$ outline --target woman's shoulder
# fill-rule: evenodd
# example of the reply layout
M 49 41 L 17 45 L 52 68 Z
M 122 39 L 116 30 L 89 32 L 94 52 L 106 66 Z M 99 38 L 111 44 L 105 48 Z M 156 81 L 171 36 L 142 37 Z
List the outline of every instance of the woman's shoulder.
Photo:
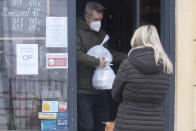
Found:
M 131 62 L 130 62 L 128 58 L 127 58 L 123 59 L 123 60 L 120 65 L 120 69 L 127 70 L 131 69 L 129 68 L 134 68 L 134 67 Z

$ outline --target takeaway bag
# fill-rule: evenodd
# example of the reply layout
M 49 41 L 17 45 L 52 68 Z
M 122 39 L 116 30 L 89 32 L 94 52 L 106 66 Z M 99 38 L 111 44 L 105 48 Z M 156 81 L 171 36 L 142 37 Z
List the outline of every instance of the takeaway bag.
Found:
M 108 90 L 112 89 L 113 82 L 115 78 L 115 74 L 111 67 L 108 65 L 105 67 L 97 67 L 97 68 L 94 73 L 93 75 L 92 82 L 94 88 L 98 90 Z
M 107 49 L 101 45 L 99 45 L 92 47 L 87 53 L 88 55 L 93 56 L 97 58 L 102 58 L 102 57 L 106 59 L 104 60 L 108 63 L 107 64 L 111 63 L 113 58 L 111 54 L 108 50 L 109 49 Z
M 102 45 L 109 40 L 109 36 L 107 35 L 106 35 L 102 43 L 99 45 L 93 46 L 92 49 L 91 47 L 87 53 L 87 55 L 93 56 L 97 58 L 99 58 L 104 57 L 106 62 L 108 63 L 106 64 L 110 64 L 111 63 L 113 58 L 111 54 L 108 49 L 107 49 Z
M 112 61 L 112 59 L 113 59 L 111 54 L 108 49 L 107 49 L 104 47 L 103 46 L 104 43 L 109 40 L 109 36 L 107 35 L 106 35 L 103 41 L 100 45 L 95 46 L 90 49 L 89 50 L 87 53 L 88 55 L 93 56 L 97 58 L 99 58 L 104 57 L 106 62 L 107 62 L 107 66 L 105 67 L 97 67 L 97 68 L 94 72 L 92 80 L 93 87 L 98 90 L 103 90 L 112 89 L 112 86 L 115 76 L 114 72 L 110 66 L 109 66 Z

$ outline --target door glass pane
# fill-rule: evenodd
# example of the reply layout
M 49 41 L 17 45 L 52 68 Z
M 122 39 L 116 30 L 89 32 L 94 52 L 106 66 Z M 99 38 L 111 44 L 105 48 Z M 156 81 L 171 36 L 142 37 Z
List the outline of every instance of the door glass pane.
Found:
M 67 123 L 68 119 L 67 109 L 66 105 L 68 100 L 67 90 L 68 86 L 68 64 L 67 31 L 67 0 L 0 0 L 0 121 L 0 130 L 40 130 L 41 128 L 46 129 L 68 129 Z M 46 114 L 46 112 L 53 113 L 51 114 Z M 42 112 L 39 117 L 39 112 Z M 52 120 L 46 120 L 48 119 L 54 119 Z
M 158 30 L 160 33 L 160 0 L 140 0 L 140 25 L 149 24 L 153 24 Z

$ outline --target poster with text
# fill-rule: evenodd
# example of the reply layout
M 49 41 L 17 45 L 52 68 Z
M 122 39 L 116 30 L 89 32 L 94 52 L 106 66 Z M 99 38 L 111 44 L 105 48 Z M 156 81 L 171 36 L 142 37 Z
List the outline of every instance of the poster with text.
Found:
M 67 17 L 47 17 L 46 20 L 46 47 L 67 47 L 68 43 L 68 35 L 67 30 L 68 32 L 67 22 L 68 24 L 67 19 Z
M 16 53 L 17 59 L 16 64 L 17 62 L 17 75 L 37 75 L 38 73 L 38 44 L 17 44 L 16 49 Z

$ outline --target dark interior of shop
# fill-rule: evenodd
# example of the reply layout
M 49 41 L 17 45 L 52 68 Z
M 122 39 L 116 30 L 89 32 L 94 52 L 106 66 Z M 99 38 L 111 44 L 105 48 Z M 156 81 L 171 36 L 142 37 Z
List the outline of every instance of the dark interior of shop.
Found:
M 134 31 L 137 27 L 136 22 L 137 8 L 139 8 L 140 13 L 139 14 L 139 25 L 147 24 L 151 24 L 155 25 L 160 31 L 160 0 L 140 0 L 139 5 L 138 7 L 137 5 L 137 0 L 93 0 L 100 3 L 105 7 L 105 9 L 104 18 L 102 22 L 102 28 L 108 33 L 110 37 L 110 41 L 109 42 L 110 48 L 127 53 L 128 52 L 130 48 L 130 44 L 129 43 L 132 35 Z M 82 16 L 84 11 L 84 7 L 86 3 L 91 0 L 78 0 L 77 3 L 77 15 L 78 15 Z

